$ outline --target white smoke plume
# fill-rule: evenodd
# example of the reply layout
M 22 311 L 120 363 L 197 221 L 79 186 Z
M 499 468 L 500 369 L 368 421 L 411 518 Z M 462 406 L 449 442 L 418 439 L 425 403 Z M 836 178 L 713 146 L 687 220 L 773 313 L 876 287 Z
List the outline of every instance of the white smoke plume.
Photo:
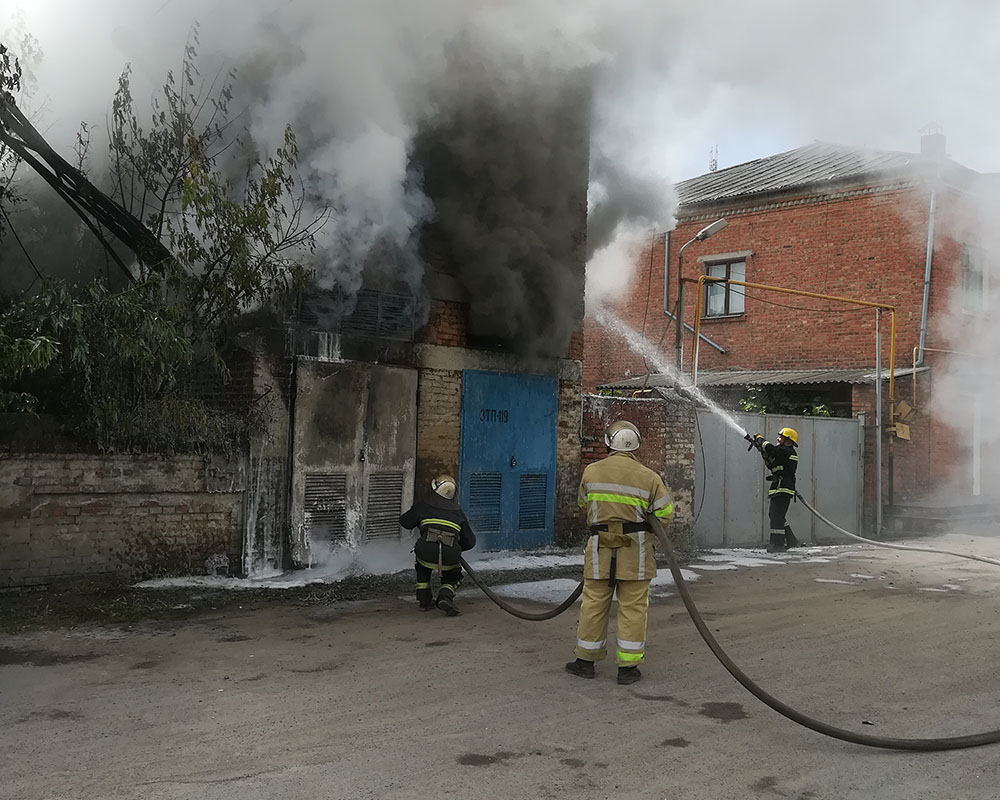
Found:
M 704 172 L 713 143 L 724 166 L 804 144 L 813 138 L 897 149 L 912 149 L 920 128 L 933 118 L 944 126 L 955 158 L 979 170 L 996 169 L 1000 119 L 983 100 L 995 94 L 1000 9 L 982 0 L 935 4 L 920 0 L 839 0 L 694 3 L 676 0 L 180 0 L 22 0 L 25 27 L 37 37 L 45 57 L 36 67 L 41 126 L 52 143 L 68 153 L 78 121 L 102 125 L 122 66 L 133 64 L 135 96 L 153 93 L 168 68 L 177 69 L 184 42 L 198 21 L 203 72 L 237 66 L 251 134 L 263 153 L 274 148 L 287 122 L 299 134 L 303 166 L 318 202 L 335 210 L 321 247 L 321 282 L 350 294 L 361 285 L 363 268 L 380 264 L 393 280 L 411 289 L 420 285 L 427 258 L 420 229 L 435 225 L 484 335 L 513 340 L 521 349 L 559 352 L 579 320 L 577 277 L 566 269 L 578 247 L 591 257 L 591 290 L 622 285 L 629 267 L 630 231 L 671 228 L 671 182 Z M 588 187 L 573 155 L 590 142 L 590 231 L 587 243 L 566 240 Z M 430 173 L 435 164 L 448 164 L 446 179 Z M 460 188 L 479 189 L 463 204 Z M 0 10 L 0 32 L 9 23 Z

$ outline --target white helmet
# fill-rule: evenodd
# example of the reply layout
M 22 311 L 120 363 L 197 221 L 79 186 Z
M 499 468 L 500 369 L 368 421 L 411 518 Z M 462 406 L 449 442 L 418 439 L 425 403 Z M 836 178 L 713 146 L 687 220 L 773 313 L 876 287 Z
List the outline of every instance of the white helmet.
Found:
M 640 434 L 636 426 L 627 421 L 616 421 L 609 426 L 605 433 L 605 443 L 611 450 L 619 452 L 631 452 L 637 450 L 640 445 Z
M 454 499 L 457 491 L 457 486 L 454 478 L 449 475 L 444 474 L 436 477 L 431 481 L 431 489 L 440 496 L 446 499 Z

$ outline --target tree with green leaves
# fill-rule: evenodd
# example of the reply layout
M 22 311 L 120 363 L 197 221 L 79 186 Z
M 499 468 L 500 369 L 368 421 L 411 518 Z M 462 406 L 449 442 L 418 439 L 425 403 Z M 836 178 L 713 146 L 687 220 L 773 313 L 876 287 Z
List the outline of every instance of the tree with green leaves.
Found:
M 10 139 L 50 155 L 44 161 L 69 180 L 43 175 L 77 212 L 99 209 L 89 228 L 99 234 L 103 224 L 119 224 L 128 245 L 138 254 L 152 251 L 136 241 L 148 236 L 165 255 L 127 266 L 132 285 L 120 292 L 102 278 L 78 287 L 46 279 L 33 296 L 9 303 L 0 313 L 0 347 L 9 351 L 0 361 L 0 410 L 35 409 L 62 417 L 76 433 L 104 450 L 210 449 L 238 439 L 230 423 L 247 424 L 215 414 L 192 395 L 186 380 L 197 361 L 224 367 L 219 354 L 231 325 L 247 311 L 281 302 L 286 293 L 304 284 L 316 234 L 326 219 L 325 210 L 312 211 L 296 171 L 298 151 L 290 128 L 270 156 L 263 158 L 238 135 L 239 117 L 230 116 L 234 73 L 203 82 L 197 69 L 196 31 L 186 49 L 179 76 L 170 73 L 145 122 L 132 97 L 129 69 L 124 70 L 113 102 L 109 135 L 110 189 L 94 206 L 95 189 L 80 171 L 58 158 L 19 112 L 8 115 L 20 138 Z M 16 59 L 0 60 L 0 73 L 14 86 L 19 73 Z M 84 165 L 90 130 L 78 137 L 78 163 Z M 138 224 L 140 236 L 128 235 Z

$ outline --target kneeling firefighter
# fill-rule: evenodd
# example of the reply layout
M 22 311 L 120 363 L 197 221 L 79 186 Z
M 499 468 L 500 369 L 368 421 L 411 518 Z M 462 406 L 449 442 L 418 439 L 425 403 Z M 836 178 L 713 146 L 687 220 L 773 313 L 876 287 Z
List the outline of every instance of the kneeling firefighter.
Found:
M 427 611 L 434 605 L 431 581 L 433 571 L 439 571 L 441 584 L 436 601 L 436 606 L 451 617 L 461 614 L 454 601 L 462 575 L 461 561 L 462 553 L 473 548 L 476 543 L 476 538 L 465 514 L 456 500 L 457 486 L 454 477 L 442 474 L 431 481 L 432 494 L 424 501 L 419 501 L 400 517 L 400 526 L 408 529 L 419 528 L 419 538 L 414 545 L 416 582 L 416 597 L 421 611 Z
M 761 454 L 765 465 L 771 474 L 766 477 L 770 484 L 768 491 L 769 501 L 769 518 L 770 534 L 766 552 L 780 552 L 800 545 L 786 519 L 788 508 L 795 495 L 796 487 L 796 472 L 798 461 L 796 450 L 798 439 L 797 431 L 789 427 L 781 428 L 774 445 L 758 434 L 745 436 Z
M 650 580 L 656 575 L 653 534 L 645 517 L 649 512 L 666 523 L 673 515 L 673 503 L 660 476 L 639 462 L 633 453 L 640 447 L 640 433 L 634 424 L 620 420 L 609 426 L 605 434 L 605 443 L 611 452 L 609 456 L 585 467 L 579 489 L 578 502 L 586 510 L 590 534 L 585 552 L 584 583 L 574 661 L 566 664 L 566 670 L 577 677 L 595 678 L 595 661 L 603 660 L 607 653 L 606 641 L 612 597 L 617 593 L 618 605 L 616 659 L 618 667 L 617 683 L 626 685 L 642 678 L 638 666 L 644 658 Z

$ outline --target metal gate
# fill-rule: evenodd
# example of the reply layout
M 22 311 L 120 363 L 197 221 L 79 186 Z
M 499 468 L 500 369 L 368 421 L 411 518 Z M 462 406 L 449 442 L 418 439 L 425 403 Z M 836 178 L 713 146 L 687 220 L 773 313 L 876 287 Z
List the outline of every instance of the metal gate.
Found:
M 397 517 L 412 503 L 415 458 L 417 374 L 416 370 L 348 362 L 334 363 L 299 357 L 295 370 L 291 508 L 293 560 L 301 564 L 314 563 L 326 548 L 342 544 L 358 545 L 380 539 L 397 539 L 402 533 Z
M 531 548 L 551 543 L 553 533 L 556 424 L 558 405 L 558 381 L 553 377 L 465 370 L 463 374 L 460 467 L 460 499 L 480 542 L 480 549 Z
M 768 531 L 765 468 L 757 451 L 747 453 L 747 441 L 710 411 L 698 410 L 695 448 L 696 476 L 693 506 L 695 543 L 699 547 L 758 547 L 765 543 Z M 861 533 L 863 490 L 863 418 L 849 419 L 746 414 L 734 415 L 743 427 L 751 433 L 760 433 L 773 443 L 779 430 L 787 425 L 799 433 L 797 489 L 824 515 L 848 531 Z M 849 540 L 812 516 L 802 504 L 793 502 L 789 509 L 788 523 L 800 539 L 821 543 L 845 543 Z

